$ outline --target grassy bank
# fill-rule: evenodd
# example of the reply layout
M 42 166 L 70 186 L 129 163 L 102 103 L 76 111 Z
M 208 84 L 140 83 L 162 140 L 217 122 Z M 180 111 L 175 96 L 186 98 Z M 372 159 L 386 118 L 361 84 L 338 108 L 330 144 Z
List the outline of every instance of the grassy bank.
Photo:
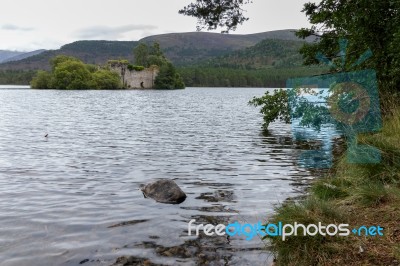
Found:
M 400 265 L 400 108 L 397 107 L 391 114 L 385 117 L 383 130 L 378 133 L 359 136 L 359 143 L 370 145 L 379 149 L 382 153 L 382 160 L 379 165 L 357 164 L 348 164 L 344 155 L 336 161 L 335 166 L 331 172 L 325 177 L 315 181 L 311 187 L 306 199 L 301 201 L 290 201 L 278 208 L 274 217 L 268 221 L 274 223 L 281 222 L 289 224 L 296 222 L 304 224 L 338 224 L 345 223 L 350 225 L 349 229 L 360 226 L 380 226 L 384 228 L 384 236 L 355 236 L 351 233 L 348 237 L 332 236 L 323 237 L 319 236 L 305 236 L 289 237 L 285 242 L 278 238 L 270 238 L 272 249 L 277 257 L 277 265 Z

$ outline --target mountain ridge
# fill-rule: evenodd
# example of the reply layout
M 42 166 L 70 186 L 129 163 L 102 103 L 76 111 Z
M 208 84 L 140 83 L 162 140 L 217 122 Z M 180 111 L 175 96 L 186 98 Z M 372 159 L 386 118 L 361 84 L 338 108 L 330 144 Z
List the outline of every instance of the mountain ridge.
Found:
M 3 63 L 16 61 L 23 60 L 23 59 L 31 57 L 42 53 L 46 51 L 45 49 L 38 49 L 40 50 L 36 50 L 29 52 L 22 52 L 19 54 L 9 58 L 5 61 L 3 61 Z
M 27 70 L 50 69 L 49 60 L 53 57 L 60 54 L 74 56 L 90 64 L 104 64 L 110 59 L 123 59 L 133 60 L 133 48 L 140 42 L 146 43 L 159 42 L 165 54 L 174 64 L 183 66 L 193 64 L 201 60 L 205 60 L 228 54 L 235 51 L 253 46 L 265 39 L 270 39 L 300 41 L 294 34 L 295 30 L 291 29 L 249 34 L 226 34 L 203 32 L 172 33 L 150 36 L 144 38 L 138 41 L 106 41 L 98 40 L 90 41 L 86 40 L 74 42 L 63 46 L 57 50 L 49 50 L 39 54 L 17 61 L 0 64 L 0 70 Z M 312 38 L 306 41 L 313 41 Z
M 23 54 L 23 52 L 17 51 L 4 50 L 0 50 L 0 63 L 6 62 L 6 60 L 13 57 L 18 55 Z

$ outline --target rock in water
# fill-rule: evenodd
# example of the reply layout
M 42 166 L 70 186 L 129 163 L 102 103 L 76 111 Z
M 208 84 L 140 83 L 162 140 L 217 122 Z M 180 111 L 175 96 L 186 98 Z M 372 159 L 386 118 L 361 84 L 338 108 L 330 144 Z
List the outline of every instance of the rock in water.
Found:
M 162 179 L 155 182 L 145 185 L 141 185 L 140 189 L 145 196 L 153 199 L 158 202 L 162 203 L 173 204 L 180 204 L 186 199 L 186 195 L 174 181 L 169 179 Z

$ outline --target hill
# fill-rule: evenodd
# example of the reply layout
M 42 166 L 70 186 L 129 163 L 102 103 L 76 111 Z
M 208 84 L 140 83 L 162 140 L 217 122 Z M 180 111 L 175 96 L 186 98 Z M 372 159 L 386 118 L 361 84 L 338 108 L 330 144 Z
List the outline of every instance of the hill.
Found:
M 39 54 L 17 61 L 0 64 L 0 70 L 28 70 L 49 69 L 50 67 L 49 62 L 52 57 L 59 55 L 67 55 L 76 57 L 89 64 L 104 64 L 110 59 L 120 59 L 124 58 L 132 60 L 133 56 L 132 49 L 139 43 L 135 41 L 79 41 L 62 46 L 59 50 L 49 50 Z
M 187 33 L 177 33 L 157 35 L 144 38 L 139 41 L 79 41 L 62 46 L 59 50 L 46 51 L 40 54 L 19 61 L 0 64 L 0 70 L 24 70 L 49 69 L 49 60 L 53 57 L 61 54 L 73 56 L 82 60 L 86 63 L 95 64 L 102 64 L 106 63 L 108 59 L 116 59 L 125 58 L 129 60 L 133 60 L 133 48 L 140 42 L 148 43 L 159 42 L 166 56 L 176 65 L 190 65 L 219 56 L 225 55 L 238 50 L 253 46 L 265 39 L 272 39 L 292 41 L 298 40 L 294 34 L 294 30 L 281 30 L 276 31 L 245 35 L 197 32 Z
M 188 86 L 233 87 L 284 87 L 286 79 L 291 77 L 315 75 L 325 72 L 325 68 L 316 67 L 312 68 L 302 66 L 302 58 L 298 51 L 305 41 L 295 37 L 293 29 L 247 35 L 233 35 L 197 32 L 191 33 L 179 33 L 158 35 L 147 37 L 137 42 L 105 41 L 79 41 L 62 46 L 59 50 L 48 51 L 19 61 L 0 64 L 0 83 L 19 84 L 28 84 L 37 69 L 49 69 L 49 61 L 52 57 L 62 54 L 76 57 L 89 64 L 104 64 L 110 59 L 126 59 L 133 61 L 133 49 L 139 43 L 148 43 L 158 42 L 166 56 L 178 67 L 178 71 Z
M 41 49 L 39 50 L 37 50 L 29 52 L 25 52 L 19 53 L 19 54 L 12 57 L 6 59 L 3 63 L 8 62 L 23 60 L 23 59 L 31 57 L 42 53 L 46 51 L 47 50 Z
M 23 54 L 23 52 L 13 51 L 4 50 L 0 50 L 0 63 L 6 62 L 8 59 L 19 55 L 22 54 Z
M 0 63 L 4 63 L 13 61 L 17 61 L 36 55 L 41 53 L 45 51 L 46 50 L 40 49 L 42 50 L 38 50 L 29 52 L 11 51 L 5 50 L 0 50 Z
M 228 54 L 203 61 L 191 66 L 181 66 L 178 70 L 187 85 L 196 87 L 285 87 L 287 78 L 306 76 L 311 76 L 326 73 L 329 68 L 317 66 L 311 67 L 302 65 L 302 57 L 298 51 L 305 42 L 286 40 L 266 39 L 251 47 L 232 52 Z
M 222 56 L 214 57 L 200 61 L 192 65 L 185 65 L 178 68 L 179 72 L 183 78 L 187 86 L 200 87 L 285 87 L 287 78 L 307 76 L 312 76 L 328 72 L 328 67 L 312 66 L 304 66 L 302 57 L 299 52 L 299 50 L 305 42 L 297 40 L 264 39 L 253 46 L 231 52 Z
M 139 41 L 146 43 L 158 42 L 162 48 L 167 57 L 177 65 L 191 65 L 214 57 L 228 54 L 232 52 L 253 46 L 265 39 L 271 39 L 291 41 L 300 41 L 294 34 L 294 30 L 278 30 L 280 31 L 275 31 L 244 35 L 211 33 L 203 32 L 177 33 L 158 35 L 147 37 Z M 315 40 L 311 38 L 306 41 L 312 41 Z
M 213 58 L 207 61 L 203 61 L 201 65 L 205 66 L 250 69 L 255 69 L 275 67 L 287 67 L 302 66 L 302 57 L 298 52 L 304 43 L 301 41 L 283 40 L 271 39 L 266 39 L 251 47 L 236 51 L 230 53 L 219 57 Z

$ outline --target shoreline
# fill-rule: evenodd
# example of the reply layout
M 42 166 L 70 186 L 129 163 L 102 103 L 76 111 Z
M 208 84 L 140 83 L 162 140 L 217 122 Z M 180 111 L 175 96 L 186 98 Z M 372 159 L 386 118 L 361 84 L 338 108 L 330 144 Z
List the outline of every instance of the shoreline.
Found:
M 381 226 L 384 230 L 383 236 L 368 236 L 351 234 L 347 237 L 333 236 L 304 236 L 290 237 L 284 241 L 276 237 L 267 237 L 271 242 L 271 249 L 277 258 L 276 265 L 400 265 L 400 132 L 400 109 L 397 107 L 390 116 L 385 117 L 382 130 L 378 133 L 359 135 L 358 140 L 359 144 L 369 145 L 378 148 L 382 154 L 382 162 L 377 165 L 365 165 L 348 164 L 344 154 L 340 156 L 327 176 L 313 182 L 305 199 L 301 201 L 288 201 L 276 209 L 274 216 L 269 222 L 274 223 L 294 224 L 295 222 L 305 224 L 349 224 L 351 228 L 359 226 Z

